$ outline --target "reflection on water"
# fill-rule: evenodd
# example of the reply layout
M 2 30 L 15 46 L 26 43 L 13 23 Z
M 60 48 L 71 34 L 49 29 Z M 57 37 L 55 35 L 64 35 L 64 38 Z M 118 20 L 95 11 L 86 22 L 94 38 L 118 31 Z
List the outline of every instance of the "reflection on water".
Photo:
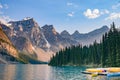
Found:
M 9 65 L 9 69 L 7 66 L 2 67 L 4 68 L 2 69 L 0 69 L 2 71 L 3 70 L 4 72 L 1 78 L 3 78 L 0 80 L 6 80 L 10 79 L 13 80 L 15 75 L 15 71 L 16 67 L 14 66 Z M 5 77 L 5 75 L 6 75 L 6 76 Z
M 70 66 L 62 67 L 51 67 L 47 65 L 29 65 L 31 64 L 27 65 L 18 64 L 16 65 L 0 65 L 0 80 L 88 80 L 87 78 L 91 78 L 83 74 L 81 74 L 81 71 L 85 70 L 85 67 L 74 67 Z M 107 79 L 105 78 L 101 78 L 101 79 L 98 77 L 94 79 L 91 80 L 105 80 Z M 88 79 L 90 80 L 92 79 Z M 117 80 L 119 80 L 118 78 Z
M 78 79 L 85 80 L 83 79 L 84 77 L 80 72 L 86 68 L 82 67 L 69 67 L 71 66 L 67 67 L 51 67 L 47 65 L 25 65 L 20 64 L 16 65 L 0 65 L 0 80 L 76 80 Z

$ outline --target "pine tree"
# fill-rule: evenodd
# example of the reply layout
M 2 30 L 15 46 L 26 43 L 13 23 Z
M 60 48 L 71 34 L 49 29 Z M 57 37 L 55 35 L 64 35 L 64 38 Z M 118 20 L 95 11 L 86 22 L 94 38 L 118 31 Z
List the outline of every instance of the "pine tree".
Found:
M 111 28 L 109 32 L 104 34 L 102 38 L 102 41 L 100 43 L 94 42 L 93 45 L 85 46 L 80 45 L 78 46 L 73 46 L 68 48 L 66 47 L 65 49 L 61 50 L 55 54 L 57 55 L 55 56 L 53 56 L 50 61 L 49 65 L 57 66 L 70 65 L 78 65 L 95 64 L 100 65 L 104 67 L 108 67 L 107 66 L 111 67 L 116 66 L 120 66 L 120 31 L 118 31 L 115 27 L 114 21 L 113 24 L 112 23 Z

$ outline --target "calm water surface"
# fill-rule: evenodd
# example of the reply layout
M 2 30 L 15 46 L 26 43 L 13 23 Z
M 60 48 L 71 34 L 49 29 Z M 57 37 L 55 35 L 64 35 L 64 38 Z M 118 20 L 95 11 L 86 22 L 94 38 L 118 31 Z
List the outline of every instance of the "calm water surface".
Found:
M 83 71 L 87 68 L 83 67 L 74 67 L 70 66 L 60 67 L 53 67 L 46 65 L 24 65 L 21 64 L 17 65 L 0 65 L 0 80 L 89 80 L 86 78 L 88 78 L 87 76 L 81 73 L 81 71 Z M 100 79 L 102 80 L 106 80 L 105 77 L 104 79 Z M 100 80 L 98 79 L 93 79 L 96 80 Z
M 53 67 L 46 65 L 24 65 L 18 64 L 20 65 L 0 65 L 0 80 L 85 80 L 84 76 L 85 78 L 85 76 L 81 74 L 81 71 L 85 70 L 85 67 L 73 67 L 69 66 L 63 67 Z

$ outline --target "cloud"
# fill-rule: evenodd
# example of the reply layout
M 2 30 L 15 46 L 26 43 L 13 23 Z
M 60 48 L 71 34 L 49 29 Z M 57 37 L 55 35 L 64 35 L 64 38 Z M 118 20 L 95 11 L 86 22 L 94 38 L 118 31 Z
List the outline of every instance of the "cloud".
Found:
M 73 4 L 74 3 L 67 2 L 67 6 L 72 6 Z
M 6 4 L 1 4 L 0 2 L 0 9 L 8 9 L 8 5 Z
M 67 6 L 71 6 L 77 8 L 79 6 L 76 4 L 71 2 L 67 2 Z
M 96 18 L 100 16 L 100 11 L 98 9 L 94 9 L 93 12 L 91 9 L 87 9 L 84 13 L 84 15 L 90 19 L 92 19 Z
M 4 23 L 2 24 L 7 24 L 8 22 L 14 20 L 12 19 L 8 16 L 3 16 L 5 15 L 1 16 L 0 17 L 0 22 Z
M 108 16 L 110 17 L 105 18 L 105 20 L 109 20 L 120 19 L 120 13 L 112 13 Z
M 72 13 L 68 13 L 69 18 L 70 17 L 73 17 L 74 16 L 74 12 L 70 12 Z
M 103 11 L 106 13 L 104 14 L 108 14 L 111 13 L 107 10 Z
M 87 9 L 83 14 L 88 18 L 90 19 L 94 19 L 100 17 L 100 16 L 105 14 L 109 14 L 110 12 L 106 9 L 100 11 L 99 9 L 95 9 L 91 10 L 92 9 Z
M 1 3 L 0 5 L 0 9 L 4 8 L 3 7 Z
M 0 2 L 0 22 L 4 23 L 2 24 L 6 24 L 10 21 L 14 19 L 12 19 L 8 16 L 4 15 L 4 11 L 3 13 L 2 9 L 8 9 L 8 5 L 6 4 L 1 4 Z
M 110 12 L 106 9 L 105 9 L 101 11 L 101 15 L 105 14 L 109 14 Z
M 120 7 L 120 2 L 112 6 L 112 9 L 116 9 Z
M 0 3 L 0 14 L 3 14 L 2 9 L 3 7 Z
M 0 17 L 0 22 L 1 22 L 5 24 L 7 23 L 5 19 L 1 16 Z
M 1 4 L 0 2 L 0 15 L 4 13 L 2 10 L 3 9 L 8 9 L 8 5 L 6 4 Z
M 7 4 L 4 4 L 4 8 L 7 9 L 9 8 Z

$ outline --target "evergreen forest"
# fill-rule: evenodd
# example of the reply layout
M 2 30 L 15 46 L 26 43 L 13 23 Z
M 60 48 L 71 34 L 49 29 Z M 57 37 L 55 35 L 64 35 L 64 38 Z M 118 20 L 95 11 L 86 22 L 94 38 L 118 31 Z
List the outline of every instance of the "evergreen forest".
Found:
M 119 66 L 120 68 L 120 33 L 119 29 L 117 29 L 114 22 L 111 25 L 111 27 L 109 31 L 110 32 L 105 33 L 102 37 L 102 40 L 98 44 L 95 40 L 93 44 L 86 46 L 79 45 L 79 46 L 66 47 L 66 48 L 61 50 L 54 55 L 51 59 L 49 63 L 49 65 L 56 66 L 74 65 L 80 66 L 84 65 L 88 65 L 92 64 L 93 65 L 97 65 L 103 67 L 115 67 Z

